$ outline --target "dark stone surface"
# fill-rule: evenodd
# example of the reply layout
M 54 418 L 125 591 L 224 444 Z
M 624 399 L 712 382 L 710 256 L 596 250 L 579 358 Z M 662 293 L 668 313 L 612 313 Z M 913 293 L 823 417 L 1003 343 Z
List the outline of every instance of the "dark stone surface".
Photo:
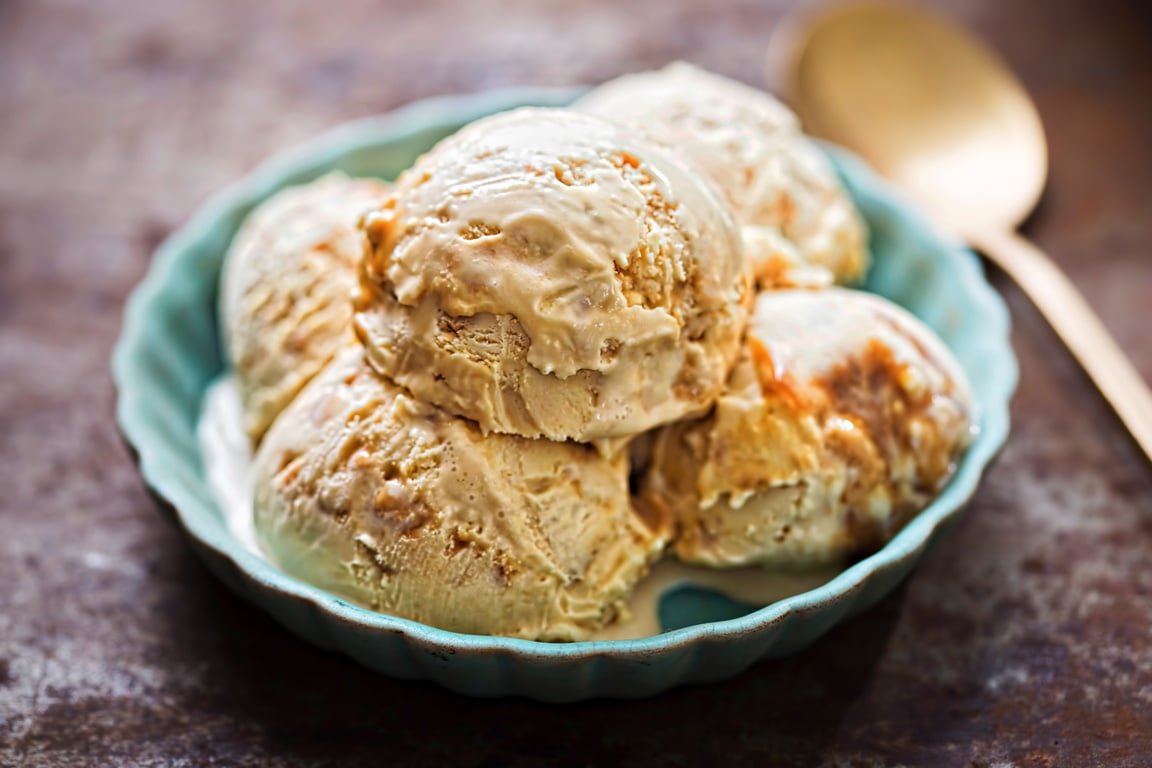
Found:
M 565 707 L 463 699 L 427 685 L 394 682 L 303 644 L 221 588 L 193 558 L 174 526 L 154 509 L 116 432 L 107 363 L 125 296 L 146 270 L 153 247 L 206 196 L 271 154 L 340 121 L 388 109 L 416 97 L 507 85 L 593 82 L 680 56 L 756 84 L 762 80 L 763 46 L 787 2 L 678 0 L 627 7 L 620 2 L 339 2 L 0 0 L 0 765 L 325 765 L 428 764 L 695 765 L 716 758 L 739 765 L 1152 766 L 1152 469 L 1031 306 L 999 275 L 992 276 L 1011 304 L 1022 373 L 1012 440 L 961 522 L 899 592 L 796 658 L 759 665 L 735 681 L 632 703 L 598 702 Z M 1138 0 L 1030 3 L 949 0 L 936 3 L 978 28 L 1006 57 L 1036 98 L 1051 140 L 1051 186 L 1028 232 L 1068 270 L 1148 379 L 1152 377 L 1147 295 L 1152 287 L 1152 10 Z

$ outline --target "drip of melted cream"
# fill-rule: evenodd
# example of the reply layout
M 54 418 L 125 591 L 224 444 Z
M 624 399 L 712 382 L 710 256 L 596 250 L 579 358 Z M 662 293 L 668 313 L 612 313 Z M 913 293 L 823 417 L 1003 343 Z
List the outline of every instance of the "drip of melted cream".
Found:
M 781 573 L 759 568 L 711 569 L 665 560 L 655 565 L 634 591 L 629 601 L 629 617 L 601 630 L 591 640 L 635 639 L 660 634 L 659 608 L 662 597 L 685 587 L 710 589 L 744 605 L 761 606 L 813 589 L 827 582 L 840 571 L 836 568 Z M 213 383 L 206 393 L 197 432 L 206 479 L 230 533 L 246 550 L 265 559 L 257 541 L 252 512 L 253 457 L 249 441 L 243 427 L 243 412 L 238 388 L 233 376 L 226 376 Z
M 602 629 L 591 638 L 595 640 L 616 640 L 641 638 L 659 634 L 664 631 L 659 620 L 659 608 L 662 597 L 685 587 L 710 589 L 740 603 L 758 607 L 813 589 L 832 579 L 841 570 L 828 568 L 785 573 L 759 568 L 713 569 L 690 565 L 673 560 L 664 560 L 653 566 L 649 573 L 637 586 L 629 600 L 630 617 Z
M 236 381 L 232 374 L 219 379 L 211 385 L 205 394 L 197 434 L 206 479 L 223 517 L 227 529 L 244 548 L 261 558 L 266 559 L 257 542 L 252 511 L 253 501 L 253 456 L 249 439 L 243 427 L 243 407 Z

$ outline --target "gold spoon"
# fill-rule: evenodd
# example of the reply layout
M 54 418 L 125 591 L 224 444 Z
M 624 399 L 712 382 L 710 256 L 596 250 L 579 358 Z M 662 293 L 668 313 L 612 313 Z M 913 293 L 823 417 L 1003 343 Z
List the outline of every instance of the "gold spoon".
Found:
M 772 39 L 768 56 L 783 96 L 795 107 L 809 132 L 853 149 L 925 207 L 939 223 L 950 228 L 1001 267 L 1024 290 L 1098 386 L 1146 454 L 1152 459 L 1152 397 L 1146 384 L 1073 284 L 1043 252 L 1014 232 L 1040 199 L 1047 172 L 1047 147 L 1039 117 L 1026 92 L 998 57 L 987 47 L 941 16 L 905 5 L 866 3 L 833 6 L 782 26 Z

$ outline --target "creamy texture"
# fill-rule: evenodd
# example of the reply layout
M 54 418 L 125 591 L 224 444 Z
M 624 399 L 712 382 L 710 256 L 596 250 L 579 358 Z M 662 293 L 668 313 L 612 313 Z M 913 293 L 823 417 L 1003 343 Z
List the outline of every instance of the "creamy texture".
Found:
M 705 587 L 752 607 L 758 607 L 818 587 L 839 573 L 839 568 L 776 571 L 756 567 L 720 570 L 698 567 L 666 559 L 653 565 L 628 596 L 626 609 L 617 620 L 592 633 L 587 639 L 596 640 L 642 638 L 663 632 L 659 616 L 661 600 L 666 595 L 684 587 Z M 252 455 L 249 441 L 242 427 L 242 410 L 234 376 L 225 376 L 210 386 L 206 394 L 197 432 L 199 445 L 209 488 L 231 534 L 246 550 L 262 559 L 266 559 L 255 538 L 252 501 Z
M 875 295 L 834 288 L 818 291 L 772 291 L 758 295 L 743 354 L 714 410 L 706 419 L 667 426 L 658 437 L 640 498 L 653 514 L 671 515 L 676 521 L 675 553 L 683 560 L 717 566 L 828 563 L 879 547 L 939 492 L 953 470 L 954 461 L 970 440 L 973 418 L 970 391 L 961 367 L 932 332 L 909 313 Z
M 711 186 L 662 147 L 599 118 L 565 110 L 522 109 L 477 121 L 440 143 L 401 177 L 387 202 L 363 220 L 370 245 L 364 264 L 354 323 L 373 366 L 421 399 L 476 421 L 484 431 L 585 441 L 620 438 L 709 408 L 738 352 L 751 289 L 732 213 Z
M 254 514 L 258 542 L 271 561 L 292 575 L 373 609 L 455 631 L 554 641 L 581 640 L 615 620 L 624 612 L 629 591 L 663 549 L 669 525 L 639 516 L 629 503 L 626 456 L 604 458 L 590 446 L 481 433 L 475 424 L 418 401 L 371 369 L 355 346 L 343 352 L 306 387 L 269 430 L 255 457 Z
M 356 266 L 363 253 L 363 238 L 356 225 L 361 213 L 385 197 L 387 186 L 380 182 L 332 174 L 310 184 L 283 190 L 253 210 L 232 243 L 222 270 L 220 312 L 226 351 L 238 375 L 245 411 L 245 427 L 251 439 L 258 441 L 275 417 L 342 346 L 352 342 L 350 296 L 356 284 Z
M 761 287 L 822 286 L 833 282 L 850 283 L 861 279 L 868 264 L 865 225 L 839 183 L 835 171 L 813 143 L 802 134 L 797 116 L 768 94 L 681 62 L 657 71 L 627 75 L 599 86 L 575 105 L 579 108 L 646 132 L 680 150 L 726 194 L 743 228 L 746 249 Z

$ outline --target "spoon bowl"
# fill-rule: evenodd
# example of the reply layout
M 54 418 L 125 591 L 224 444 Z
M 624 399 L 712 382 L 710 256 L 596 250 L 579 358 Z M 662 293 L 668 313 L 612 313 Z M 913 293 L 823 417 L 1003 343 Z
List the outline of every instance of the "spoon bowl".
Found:
M 855 148 L 883 174 L 901 184 L 940 218 L 994 224 L 1011 230 L 1036 206 L 1047 176 L 1047 148 L 1040 119 L 1025 90 L 993 51 L 938 15 L 902 6 L 864 4 L 830 8 L 793 27 L 790 81 L 783 84 L 812 134 Z

